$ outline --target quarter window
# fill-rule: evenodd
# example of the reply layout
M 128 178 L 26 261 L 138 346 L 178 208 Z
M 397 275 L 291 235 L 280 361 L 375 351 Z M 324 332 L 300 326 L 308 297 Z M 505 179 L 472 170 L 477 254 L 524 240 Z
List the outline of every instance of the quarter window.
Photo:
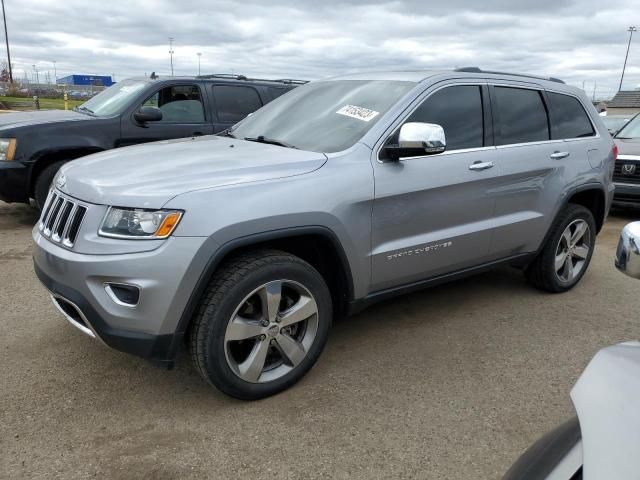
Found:
M 497 144 L 502 145 L 532 142 L 549 140 L 549 129 L 546 109 L 540 92 L 536 90 L 507 87 L 494 87 L 498 113 L 497 138 Z
M 581 103 L 575 98 L 570 96 L 556 93 L 548 92 L 547 94 L 551 106 L 550 117 L 551 115 L 552 137 L 555 139 L 565 139 L 586 137 L 593 136 L 595 133 L 591 122 Z
M 204 110 L 199 87 L 195 85 L 181 85 L 163 88 L 150 97 L 144 102 L 143 106 L 152 106 L 158 108 L 162 111 L 163 115 L 162 119 L 159 123 L 201 123 L 205 121 Z
M 406 122 L 418 122 L 438 124 L 444 128 L 447 145 L 447 150 L 454 150 L 480 147 L 484 146 L 484 128 L 481 90 L 479 86 L 465 86 L 447 87 L 436 92 L 427 98 L 409 118 Z
M 217 110 L 218 120 L 225 123 L 236 123 L 243 119 L 263 106 L 257 91 L 253 88 L 244 86 L 220 85 L 216 85 L 212 87 Z

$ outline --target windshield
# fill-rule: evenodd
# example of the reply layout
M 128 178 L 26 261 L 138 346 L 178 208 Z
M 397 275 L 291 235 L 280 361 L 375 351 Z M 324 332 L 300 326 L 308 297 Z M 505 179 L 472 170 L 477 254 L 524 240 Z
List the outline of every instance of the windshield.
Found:
M 393 105 L 405 94 L 415 86 L 414 82 L 392 81 L 337 80 L 316 82 L 299 87 L 280 97 L 244 120 L 231 129 L 230 133 L 237 138 L 259 139 L 305 150 L 330 153 L 341 151 L 350 147 L 360 140 Z
M 145 88 L 148 82 L 141 80 L 124 80 L 106 89 L 77 108 L 82 111 L 86 111 L 98 116 L 109 116 L 120 113 L 130 102 L 136 96 Z
M 637 115 L 631 120 L 623 127 L 620 130 L 616 135 L 615 138 L 631 138 L 635 139 L 640 138 L 640 115 Z
M 630 119 L 626 117 L 617 117 L 607 116 L 605 117 L 601 117 L 609 131 L 615 132 L 625 125 Z

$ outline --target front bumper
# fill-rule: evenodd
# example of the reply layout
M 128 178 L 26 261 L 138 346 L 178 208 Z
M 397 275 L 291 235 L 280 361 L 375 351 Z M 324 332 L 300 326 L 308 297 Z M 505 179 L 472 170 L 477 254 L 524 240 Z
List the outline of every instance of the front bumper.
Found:
M 58 246 L 42 236 L 36 227 L 33 231 L 34 248 L 33 252 L 34 268 L 37 276 L 53 297 L 54 303 L 70 322 L 88 334 L 94 336 L 111 348 L 162 363 L 172 363 L 177 348 L 176 329 L 199 276 L 199 272 L 195 272 L 191 262 L 205 239 L 198 237 L 171 237 L 153 251 L 127 254 L 99 255 L 82 254 Z M 140 287 L 140 296 L 136 306 L 118 304 L 104 286 L 110 283 L 133 285 Z
M 28 169 L 23 163 L 12 161 L 0 161 L 0 200 L 9 203 L 15 202 L 28 203 L 29 199 L 28 184 Z
M 614 182 L 615 190 L 613 201 L 613 206 L 640 206 L 640 184 L 634 184 Z

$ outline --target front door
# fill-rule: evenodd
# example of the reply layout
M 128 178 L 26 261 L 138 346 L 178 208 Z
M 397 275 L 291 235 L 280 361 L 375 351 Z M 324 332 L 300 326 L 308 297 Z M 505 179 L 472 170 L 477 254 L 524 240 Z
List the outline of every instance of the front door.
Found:
M 140 125 L 133 117 L 133 113 L 130 117 L 122 117 L 122 146 L 162 140 L 214 134 L 212 123 L 206 112 L 203 92 L 198 84 L 179 84 L 165 87 L 157 91 L 143 102 L 140 106 L 150 106 L 159 108 L 163 114 L 161 121 L 149 122 Z
M 495 206 L 494 171 L 496 151 L 492 144 L 488 94 L 486 86 L 467 84 L 441 87 L 429 93 L 419 106 L 400 123 L 389 141 L 393 143 L 403 122 L 421 122 L 437 124 L 443 127 L 446 137 L 447 149 L 444 153 L 407 158 L 396 161 L 374 158 L 375 196 L 373 211 L 372 252 L 372 291 L 378 291 L 465 269 L 485 262 L 489 256 Z

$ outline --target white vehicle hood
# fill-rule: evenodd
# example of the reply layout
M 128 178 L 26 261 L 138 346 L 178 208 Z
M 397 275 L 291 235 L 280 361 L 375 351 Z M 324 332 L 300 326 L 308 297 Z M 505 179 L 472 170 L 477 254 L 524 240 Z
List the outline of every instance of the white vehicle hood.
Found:
M 627 480 L 640 478 L 640 342 L 627 342 L 600 350 L 589 364 L 571 392 L 571 397 L 578 415 L 582 434 L 583 454 L 583 480 Z

